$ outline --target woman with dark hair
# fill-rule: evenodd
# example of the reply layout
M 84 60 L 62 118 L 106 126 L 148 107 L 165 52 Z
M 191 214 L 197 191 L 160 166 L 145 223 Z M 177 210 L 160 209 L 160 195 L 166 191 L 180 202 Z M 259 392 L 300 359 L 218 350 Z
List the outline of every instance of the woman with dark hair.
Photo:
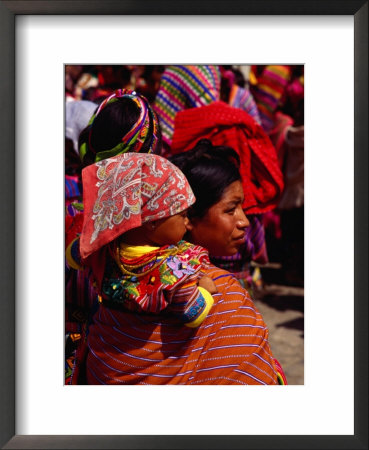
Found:
M 195 194 L 196 202 L 188 211 L 188 215 L 190 222 L 188 226 L 190 240 L 195 241 L 209 250 L 210 255 L 219 255 L 230 256 L 237 252 L 245 238 L 245 229 L 250 225 L 242 209 L 242 204 L 244 196 L 239 169 L 240 160 L 238 155 L 232 148 L 225 146 L 213 146 L 209 140 L 204 139 L 199 141 L 193 150 L 172 156 L 170 160 L 185 174 Z
M 231 256 L 226 256 L 220 253 L 213 260 L 216 265 L 232 272 L 246 288 L 252 288 L 252 269 L 249 261 L 254 261 L 260 264 L 265 264 L 268 260 L 262 217 L 263 214 L 275 208 L 281 195 L 283 187 L 283 177 L 279 166 L 275 149 L 263 129 L 245 112 L 238 108 L 232 107 L 221 101 L 205 106 L 184 110 L 177 113 L 175 119 L 175 126 L 171 148 L 173 154 L 190 150 L 200 139 L 209 139 L 214 146 L 228 146 L 234 149 L 240 157 L 239 171 L 241 175 L 244 195 L 243 207 L 248 216 L 250 226 L 247 231 L 244 244 L 237 253 Z
M 274 148 L 261 128 L 258 110 L 241 72 L 233 66 L 198 65 L 200 66 L 168 66 L 162 76 L 160 87 L 155 100 L 154 107 L 159 117 L 163 135 L 163 155 L 167 157 L 182 151 L 192 148 L 200 138 L 210 138 L 214 145 L 224 145 L 232 147 L 239 153 L 241 160 L 240 170 L 244 187 L 245 202 L 254 209 L 248 210 L 250 225 L 243 245 L 237 253 L 230 257 L 218 254 L 216 265 L 234 273 L 244 286 L 252 289 L 255 279 L 260 283 L 258 268 L 253 269 L 250 264 L 251 260 L 261 265 L 267 263 L 268 259 L 262 216 L 266 209 L 273 208 L 281 192 L 280 182 L 282 178 L 276 157 Z
M 193 385 L 202 384 L 273 385 L 286 383 L 282 369 L 272 355 L 268 341 L 268 330 L 260 314 L 256 309 L 247 291 L 242 287 L 231 273 L 216 267 L 208 261 L 204 268 L 204 275 L 210 278 L 215 285 L 213 296 L 214 302 L 201 324 L 196 328 L 190 328 L 175 322 L 169 317 L 128 310 L 123 307 L 107 308 L 101 303 L 94 316 L 92 329 L 88 336 L 87 378 L 90 384 L 177 384 Z M 238 155 L 230 148 L 214 147 L 206 140 L 184 155 L 178 155 L 172 159 L 186 174 L 197 199 L 196 203 L 188 209 L 187 234 L 184 238 L 197 245 L 204 246 L 211 253 L 234 254 L 242 244 L 248 223 L 242 207 L 244 196 L 238 166 Z M 106 251 L 106 262 L 101 264 L 102 258 L 97 258 L 101 265 L 101 275 L 115 263 L 113 254 Z
M 160 153 L 161 149 L 161 132 L 156 115 L 146 98 L 133 91 L 125 89 L 119 89 L 103 101 L 92 116 L 88 126 L 81 132 L 79 140 L 79 153 L 84 166 L 119 154 L 128 152 L 143 153 Z

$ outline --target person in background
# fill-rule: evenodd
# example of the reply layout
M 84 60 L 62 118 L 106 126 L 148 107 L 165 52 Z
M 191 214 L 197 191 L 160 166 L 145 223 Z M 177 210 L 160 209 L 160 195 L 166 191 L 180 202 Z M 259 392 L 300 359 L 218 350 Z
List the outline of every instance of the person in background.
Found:
M 81 133 L 79 139 L 79 152 L 81 160 L 84 166 L 118 154 L 127 152 L 158 153 L 161 149 L 161 132 L 156 115 L 146 98 L 132 90 L 118 89 L 103 101 L 92 116 L 87 127 Z
M 250 265 L 251 260 L 261 265 L 268 262 L 268 257 L 265 239 L 263 220 L 263 214 L 275 208 L 283 191 L 283 176 L 278 161 L 275 149 L 270 140 L 262 128 L 250 115 L 238 108 L 231 107 L 221 100 L 206 106 L 184 110 L 176 114 L 174 133 L 171 148 L 172 154 L 189 150 L 198 142 L 203 139 L 207 139 L 214 145 L 230 146 L 236 150 L 240 158 L 240 169 L 245 200 L 243 206 L 248 216 L 250 224 L 244 244 L 236 254 L 230 256 L 218 254 L 216 264 L 234 273 L 245 287 L 252 289 L 254 273 Z
M 232 66 L 200 66 L 170 66 L 164 73 L 154 106 L 158 114 L 163 131 L 164 155 L 168 157 L 178 152 L 193 147 L 200 138 L 209 138 L 214 144 L 229 145 L 240 153 L 243 179 L 253 183 L 250 177 L 259 172 L 259 180 L 264 176 L 260 171 L 260 163 L 252 157 L 248 149 L 263 153 L 261 164 L 265 167 L 275 168 L 275 151 L 263 132 L 257 129 L 257 125 L 260 121 L 259 113 L 251 93 L 241 72 Z M 256 282 L 260 285 L 260 270 L 251 268 L 251 261 L 261 264 L 268 262 L 268 257 L 265 239 L 263 219 L 264 205 L 260 205 L 258 212 L 248 210 L 250 223 L 244 244 L 237 254 L 230 257 L 218 255 L 217 264 L 236 274 L 241 282 L 251 290 Z M 191 123 L 189 130 L 181 129 L 181 119 L 186 111 L 197 116 L 201 125 Z M 277 182 L 277 192 L 280 192 L 279 179 L 279 167 L 273 175 Z M 188 136 L 187 142 L 177 141 L 178 133 L 183 133 L 181 137 Z M 241 126 L 249 132 L 236 137 Z M 258 189 L 262 193 L 266 191 L 265 184 Z M 267 195 L 272 195 L 273 185 Z M 242 170 L 247 164 L 247 172 Z M 259 145 L 255 145 L 258 139 L 260 140 Z M 270 203 L 267 208 L 272 209 Z M 195 112 L 200 107 L 201 111 Z M 195 133 L 191 128 L 196 129 Z
M 171 154 L 171 145 L 174 128 L 174 122 L 177 113 L 186 109 L 207 105 L 220 99 L 220 89 L 221 77 L 219 67 L 212 65 L 177 65 L 167 67 L 162 75 L 159 89 L 155 98 L 154 109 L 159 117 L 163 138 L 163 155 L 167 156 Z
M 76 100 L 72 101 L 67 101 L 65 105 L 65 171 L 67 176 L 74 176 L 78 184 L 80 182 L 81 164 L 78 147 L 78 141 L 81 131 L 87 126 L 90 119 L 98 106 L 96 103 L 84 100 Z
M 303 286 L 304 270 L 304 130 L 304 65 L 269 65 L 267 66 L 253 66 L 251 74 L 251 88 L 257 104 L 262 120 L 262 125 L 276 149 L 279 163 L 284 179 L 284 190 L 276 209 L 267 213 L 264 217 L 268 246 L 272 258 L 282 263 L 281 281 L 289 285 Z
M 261 121 L 258 109 L 255 101 L 251 92 L 246 84 L 246 81 L 242 72 L 238 69 L 231 66 L 220 66 L 222 78 L 221 83 L 221 94 L 220 98 L 231 106 L 241 109 L 251 116 L 259 125 L 261 125 Z

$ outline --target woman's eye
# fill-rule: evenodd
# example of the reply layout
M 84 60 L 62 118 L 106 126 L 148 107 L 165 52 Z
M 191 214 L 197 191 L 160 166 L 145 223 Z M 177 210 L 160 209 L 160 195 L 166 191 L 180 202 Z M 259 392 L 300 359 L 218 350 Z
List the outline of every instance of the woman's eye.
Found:
M 229 214 L 234 214 L 236 209 L 237 208 L 233 208 L 228 210 L 225 212 Z

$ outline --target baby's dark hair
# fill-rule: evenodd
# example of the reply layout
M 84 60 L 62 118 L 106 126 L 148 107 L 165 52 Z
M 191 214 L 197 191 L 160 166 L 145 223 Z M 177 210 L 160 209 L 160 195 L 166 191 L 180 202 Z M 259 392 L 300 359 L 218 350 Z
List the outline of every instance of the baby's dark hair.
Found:
M 242 180 L 239 171 L 240 160 L 236 151 L 229 147 L 225 146 L 213 146 L 210 140 L 206 139 L 199 140 L 194 148 L 188 151 L 174 155 L 169 158 L 172 163 L 179 167 L 186 177 L 193 191 L 196 198 L 195 204 L 189 209 L 188 214 L 190 218 L 196 217 L 200 218 L 204 216 L 210 207 L 217 203 L 221 198 L 226 188 L 235 181 Z
M 95 154 L 107 150 L 112 149 L 121 142 L 122 139 L 134 125 L 138 121 L 140 114 L 140 109 L 136 103 L 129 97 L 120 97 L 107 104 L 95 118 L 92 126 L 86 127 L 80 134 L 78 144 L 80 148 L 83 143 L 87 144 L 87 152 L 83 159 L 83 165 L 85 166 L 95 162 Z M 154 124 L 153 123 L 153 117 L 150 115 L 149 131 L 140 150 L 141 153 L 148 153 L 151 145 Z M 161 132 L 159 127 L 157 127 L 158 142 L 155 148 L 161 148 Z

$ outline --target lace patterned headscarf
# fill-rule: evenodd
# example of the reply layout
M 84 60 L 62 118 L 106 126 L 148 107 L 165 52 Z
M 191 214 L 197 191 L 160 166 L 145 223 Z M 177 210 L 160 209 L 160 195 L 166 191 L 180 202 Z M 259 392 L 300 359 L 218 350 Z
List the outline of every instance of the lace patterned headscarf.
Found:
M 152 154 L 124 153 L 88 166 L 82 170 L 83 190 L 83 198 L 85 209 L 83 227 L 80 240 L 80 252 L 83 259 L 87 257 L 129 230 L 140 226 L 144 223 L 178 214 L 191 206 L 195 201 L 195 197 L 187 180 L 181 171 L 165 158 Z

